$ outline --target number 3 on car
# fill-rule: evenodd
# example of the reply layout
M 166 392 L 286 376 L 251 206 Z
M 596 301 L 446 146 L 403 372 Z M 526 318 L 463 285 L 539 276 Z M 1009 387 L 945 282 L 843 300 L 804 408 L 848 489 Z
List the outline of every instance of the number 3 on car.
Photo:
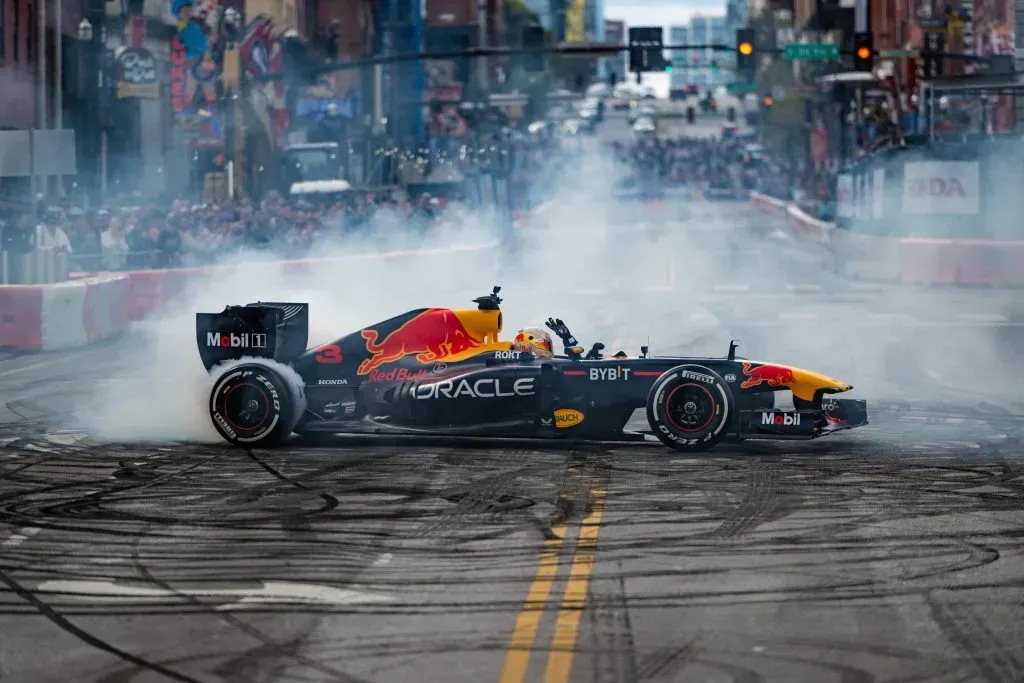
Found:
M 315 359 L 317 363 L 324 364 L 338 364 L 342 363 L 343 359 L 340 346 L 336 345 L 326 345 L 318 349 L 315 354 Z

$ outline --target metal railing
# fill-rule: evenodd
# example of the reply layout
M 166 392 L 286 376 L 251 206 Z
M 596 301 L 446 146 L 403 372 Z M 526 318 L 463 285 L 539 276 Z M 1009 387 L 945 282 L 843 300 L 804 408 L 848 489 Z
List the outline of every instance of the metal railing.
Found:
M 0 285 L 33 285 L 58 283 L 68 281 L 71 270 L 71 261 L 68 252 L 53 250 L 35 250 L 26 254 L 4 251 L 0 251 Z

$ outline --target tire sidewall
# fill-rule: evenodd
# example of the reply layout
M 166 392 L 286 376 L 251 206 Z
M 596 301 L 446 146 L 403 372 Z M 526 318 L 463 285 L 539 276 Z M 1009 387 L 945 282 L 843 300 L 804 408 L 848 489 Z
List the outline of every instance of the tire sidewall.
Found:
M 233 444 L 243 446 L 255 446 L 277 442 L 289 434 L 294 426 L 294 401 L 288 384 L 275 370 L 256 364 L 246 364 L 229 369 L 218 378 L 210 395 L 209 410 L 214 427 L 224 439 Z M 234 425 L 231 417 L 226 409 L 226 393 L 233 387 L 250 383 L 264 391 L 268 401 L 268 415 L 257 429 L 243 430 Z
M 665 444 L 678 450 L 705 450 L 713 446 L 727 434 L 732 415 L 733 402 L 730 389 L 722 377 L 706 367 L 695 365 L 683 365 L 671 369 L 660 376 L 652 386 L 647 399 L 646 411 L 649 424 L 655 435 Z M 692 432 L 685 432 L 675 427 L 667 414 L 667 402 L 673 391 L 687 385 L 695 385 L 707 390 L 714 402 L 714 414 L 707 426 Z

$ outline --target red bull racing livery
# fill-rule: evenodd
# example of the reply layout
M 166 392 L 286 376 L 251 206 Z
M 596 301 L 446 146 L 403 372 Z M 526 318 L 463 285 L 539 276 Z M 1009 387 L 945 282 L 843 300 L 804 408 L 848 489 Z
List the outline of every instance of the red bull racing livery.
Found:
M 810 439 L 868 423 L 864 400 L 833 398 L 853 386 L 814 371 L 737 357 L 735 342 L 724 357 L 673 357 L 649 355 L 647 346 L 632 358 L 622 351 L 605 357 L 603 343 L 584 350 L 561 320 L 549 319 L 548 326 L 564 343 L 564 355 L 539 355 L 500 338 L 503 325 L 498 286 L 491 294 L 475 299 L 475 309 L 420 308 L 366 327 L 319 347 L 307 348 L 309 306 L 302 303 L 260 303 L 228 307 L 221 313 L 197 313 L 197 341 L 202 361 L 215 380 L 208 407 L 214 427 L 230 443 L 248 448 L 281 443 L 294 433 L 377 434 L 559 439 L 573 441 L 638 441 L 654 438 L 679 451 L 707 450 L 724 438 Z M 793 409 L 778 409 L 776 398 L 781 390 L 792 393 Z M 637 429 L 628 429 L 637 410 L 644 410 L 647 422 Z

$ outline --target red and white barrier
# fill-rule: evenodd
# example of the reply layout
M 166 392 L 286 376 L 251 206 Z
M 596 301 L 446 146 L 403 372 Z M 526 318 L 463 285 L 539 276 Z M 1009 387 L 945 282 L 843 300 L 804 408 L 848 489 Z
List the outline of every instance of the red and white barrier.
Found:
M 201 268 L 132 271 L 120 273 L 72 273 L 68 282 L 42 285 L 0 285 L 0 348 L 28 351 L 48 351 L 81 347 L 127 332 L 132 321 L 137 321 L 169 308 L 189 288 L 219 273 L 225 273 L 238 266 L 213 266 Z M 487 257 L 499 245 L 493 243 L 446 248 L 343 255 L 329 258 L 264 262 L 275 274 L 302 275 L 326 268 L 345 267 L 373 261 L 410 262 L 427 259 L 439 269 L 456 268 L 468 257 L 474 260 Z M 550 205 L 542 205 L 528 214 L 517 216 L 517 222 L 526 223 Z M 456 259 L 449 263 L 444 260 L 450 257 Z
M 780 216 L 785 216 L 788 208 L 788 203 L 782 200 L 766 195 L 757 192 L 751 191 L 749 195 L 751 204 L 755 210 Z
M 834 224 L 819 220 L 812 217 L 795 205 L 789 205 L 786 210 L 792 231 L 799 236 L 807 240 L 820 244 L 827 244 L 831 242 L 833 233 L 836 229 Z
M 904 284 L 935 284 L 969 286 L 1024 286 L 1024 241 L 970 240 L 946 240 L 913 238 L 900 240 L 900 282 Z
M 751 206 L 761 212 L 779 216 L 780 204 L 792 233 L 800 238 L 830 247 L 840 266 L 840 272 L 855 277 L 912 285 L 998 286 L 1009 287 L 1024 286 L 1024 241 L 968 240 L 870 237 L 836 229 L 834 224 L 814 219 L 796 206 L 758 193 L 751 193 Z
M 46 351 L 76 348 L 114 337 L 127 331 L 129 324 L 125 304 L 129 278 L 124 275 L 109 275 L 46 285 L 17 285 L 0 287 L 0 347 L 28 351 Z

